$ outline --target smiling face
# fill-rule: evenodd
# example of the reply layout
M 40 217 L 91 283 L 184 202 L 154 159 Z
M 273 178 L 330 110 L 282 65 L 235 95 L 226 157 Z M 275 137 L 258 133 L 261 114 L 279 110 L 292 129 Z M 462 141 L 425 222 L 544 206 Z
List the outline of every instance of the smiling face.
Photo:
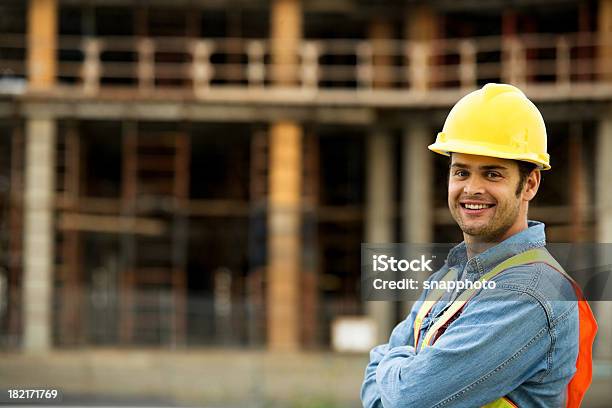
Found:
M 540 174 L 538 170 L 533 171 L 527 178 L 522 188 L 517 192 L 520 181 L 519 167 L 516 161 L 482 156 L 452 153 L 448 190 L 448 203 L 451 214 L 463 232 L 466 243 L 477 242 L 483 242 L 490 243 L 499 242 L 527 228 L 527 216 L 528 202 L 535 196 L 540 180 Z

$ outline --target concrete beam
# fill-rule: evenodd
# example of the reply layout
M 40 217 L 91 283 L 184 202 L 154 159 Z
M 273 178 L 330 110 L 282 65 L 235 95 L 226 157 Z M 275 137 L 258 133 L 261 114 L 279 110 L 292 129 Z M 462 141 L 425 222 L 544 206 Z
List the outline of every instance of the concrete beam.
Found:
M 53 225 L 55 181 L 55 149 L 56 123 L 50 119 L 28 119 L 26 126 L 25 192 L 24 197 L 24 246 L 23 315 L 24 321 L 23 348 L 28 352 L 43 352 L 51 349 L 52 322 L 51 315 L 53 302 L 52 301 L 54 257 L 54 229 Z
M 284 88 L 271 87 L 247 90 L 238 86 L 229 88 L 212 87 L 205 96 L 194 98 L 192 94 L 183 90 L 156 92 L 144 97 L 133 90 L 127 89 L 122 92 L 104 89 L 95 97 L 68 90 L 50 90 L 41 96 L 32 92 L 15 98 L 11 96 L 11 101 L 17 101 L 22 112 L 35 116 L 40 112 L 54 116 L 63 115 L 73 115 L 83 117 L 154 118 L 175 120 L 209 120 L 218 116 L 233 117 L 235 112 L 241 117 L 277 120 L 288 117 L 297 120 L 319 120 L 318 116 L 329 122 L 338 115 L 343 123 L 350 123 L 351 115 L 356 114 L 355 124 L 371 117 L 371 109 L 378 109 L 386 115 L 394 110 L 409 109 L 421 111 L 427 109 L 441 108 L 445 113 L 466 93 L 460 88 L 450 89 L 429 89 L 425 92 L 399 89 L 372 89 L 365 91 L 346 89 L 332 89 L 304 90 L 300 87 Z M 525 93 L 534 102 L 548 111 L 547 118 L 553 113 L 563 122 L 568 114 L 573 118 L 593 117 L 598 106 L 609 104 L 612 94 L 612 84 L 594 82 L 573 85 L 565 88 L 552 84 L 532 84 L 524 88 Z M 8 105 L 1 103 L 0 116 L 7 113 Z M 235 111 L 222 115 L 224 109 Z M 213 109 L 213 113 L 205 114 Z

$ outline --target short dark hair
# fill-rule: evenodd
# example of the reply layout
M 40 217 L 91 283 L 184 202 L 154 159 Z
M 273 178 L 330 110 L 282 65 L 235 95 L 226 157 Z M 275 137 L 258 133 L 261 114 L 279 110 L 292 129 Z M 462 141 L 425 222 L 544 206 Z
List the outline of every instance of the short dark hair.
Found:
M 535 170 L 538 166 L 533 163 L 522 161 L 517 161 L 519 174 L 519 182 L 516 191 L 516 195 L 518 196 L 522 190 L 525 184 L 527 179 L 533 170 Z

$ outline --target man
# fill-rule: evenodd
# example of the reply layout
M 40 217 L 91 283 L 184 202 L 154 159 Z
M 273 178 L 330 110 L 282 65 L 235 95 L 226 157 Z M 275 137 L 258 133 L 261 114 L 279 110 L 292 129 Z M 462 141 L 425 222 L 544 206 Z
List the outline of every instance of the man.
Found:
M 444 267 L 430 277 L 430 281 L 445 279 L 495 281 L 495 289 L 466 290 L 461 293 L 425 291 L 406 319 L 393 330 L 388 344 L 377 346 L 371 351 L 361 395 L 364 407 L 548 407 L 578 407 L 591 379 L 591 351 L 596 325 L 591 313 L 579 290 L 545 249 L 544 224 L 527 220 L 529 202 L 536 196 L 541 180 L 540 171 L 550 169 L 545 126 L 539 111 L 518 88 L 504 84 L 487 84 L 481 89 L 468 94 L 454 106 L 430 150 L 450 157 L 448 185 L 448 204 L 451 214 L 463 233 L 464 241 L 450 251 Z

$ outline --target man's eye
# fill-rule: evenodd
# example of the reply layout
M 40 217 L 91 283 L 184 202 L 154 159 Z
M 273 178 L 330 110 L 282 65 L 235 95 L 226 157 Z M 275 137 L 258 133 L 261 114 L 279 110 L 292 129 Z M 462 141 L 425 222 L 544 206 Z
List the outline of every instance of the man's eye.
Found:
M 502 176 L 500 174 L 496 172 L 491 171 L 486 173 L 487 178 L 498 178 Z
M 460 177 L 466 177 L 468 174 L 468 172 L 464 170 L 458 170 L 455 172 L 455 176 Z

